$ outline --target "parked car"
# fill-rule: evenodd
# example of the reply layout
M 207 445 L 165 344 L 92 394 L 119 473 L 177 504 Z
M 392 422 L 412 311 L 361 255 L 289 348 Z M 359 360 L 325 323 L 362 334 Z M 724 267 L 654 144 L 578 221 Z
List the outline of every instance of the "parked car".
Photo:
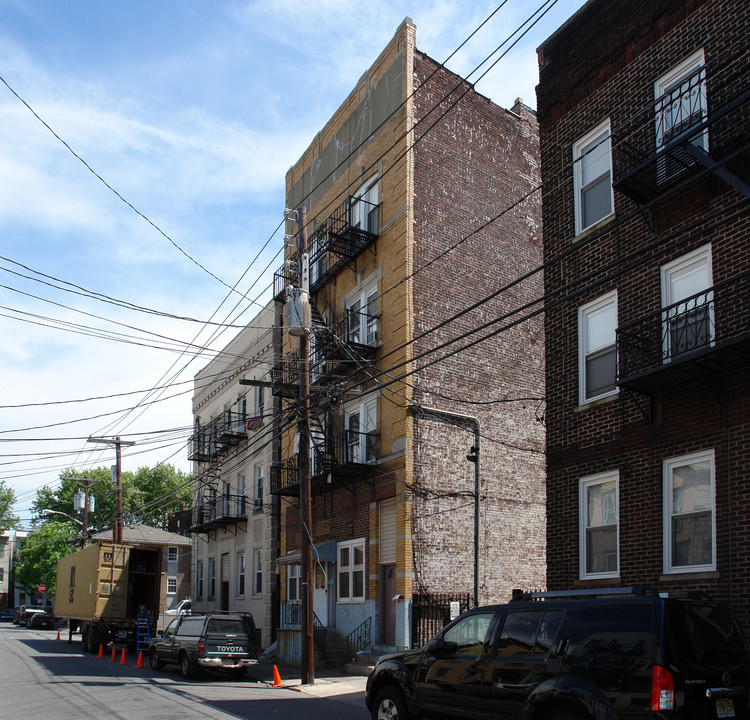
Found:
M 12 622 L 14 617 L 15 612 L 13 608 L 7 608 L 0 613 L 0 622 Z
M 198 669 L 207 668 L 226 670 L 237 676 L 244 674 L 247 666 L 257 663 L 260 652 L 259 637 L 252 615 L 248 613 L 224 613 L 217 612 L 205 614 L 185 614 L 175 619 L 149 643 L 149 661 L 152 669 L 157 670 L 169 663 L 178 664 L 184 678 L 192 677 Z
M 406 720 L 421 714 L 465 718 L 493 718 L 533 720 L 645 719 L 666 718 L 748 718 L 748 650 L 744 637 L 728 607 L 703 595 L 664 596 L 649 588 L 610 588 L 601 590 L 521 594 L 508 604 L 473 609 L 453 621 L 421 649 L 382 656 L 367 681 L 366 702 L 373 719 Z
M 41 606 L 28 605 L 24 605 L 16 608 L 13 622 L 19 625 L 23 626 L 27 625 L 28 620 L 33 614 L 45 611 L 45 608 Z
M 34 612 L 27 621 L 27 627 L 34 629 L 55 629 L 56 625 L 56 620 L 52 613 L 44 611 L 42 612 Z
M 191 612 L 191 599 L 184 599 L 178 603 L 175 607 L 169 608 L 164 611 L 165 616 L 180 616 L 187 613 Z

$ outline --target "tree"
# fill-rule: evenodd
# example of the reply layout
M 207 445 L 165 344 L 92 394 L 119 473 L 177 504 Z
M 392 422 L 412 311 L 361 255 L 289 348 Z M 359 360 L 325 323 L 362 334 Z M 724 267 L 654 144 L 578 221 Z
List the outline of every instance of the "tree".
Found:
M 168 514 L 191 502 L 191 476 L 166 464 L 159 464 L 152 468 L 140 467 L 136 473 L 122 472 L 123 513 L 126 521 L 130 519 L 166 530 Z M 54 513 L 63 513 L 82 521 L 83 512 L 74 510 L 74 495 L 84 491 L 84 477 L 89 477 L 89 495 L 94 498 L 94 510 L 88 514 L 88 531 L 92 534 L 112 528 L 116 517 L 116 490 L 112 482 L 111 470 L 105 466 L 82 473 L 69 470 L 61 473 L 59 486 L 55 488 L 46 487 L 37 491 L 37 497 L 32 506 L 33 511 L 43 523 L 56 520 Z M 49 515 L 45 510 L 53 512 Z
M 17 500 L 13 488 L 7 486 L 4 480 L 0 480 L 0 531 L 11 529 L 16 529 L 20 527 L 20 523 L 19 519 L 12 511 L 13 506 Z
M 57 561 L 75 551 L 81 528 L 71 522 L 48 521 L 28 535 L 19 552 L 15 571 L 16 581 L 26 586 L 33 596 L 37 587 L 41 584 L 46 585 L 48 595 L 55 595 Z

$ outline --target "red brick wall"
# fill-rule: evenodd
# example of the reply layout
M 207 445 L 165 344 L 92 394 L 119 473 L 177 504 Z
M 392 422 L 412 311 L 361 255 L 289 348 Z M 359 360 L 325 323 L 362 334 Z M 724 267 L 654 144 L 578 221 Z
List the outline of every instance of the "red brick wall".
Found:
M 490 299 L 486 297 L 542 264 L 539 193 L 534 194 L 498 219 L 491 220 L 538 185 L 539 177 L 536 117 L 532 111 L 518 104 L 512 112 L 498 107 L 463 83 L 447 101 L 440 102 L 460 81 L 443 69 L 427 80 L 436 68 L 434 61 L 418 53 L 414 81 L 421 86 L 415 96 L 417 124 L 415 154 L 415 222 L 414 333 L 417 338 L 413 351 L 418 356 L 515 310 L 542 294 L 542 276 L 537 274 Z M 478 418 L 481 430 L 480 602 L 505 600 L 515 587 L 538 587 L 544 583 L 545 560 L 543 428 L 540 419 L 544 412 L 543 339 L 541 315 L 526 320 L 448 358 L 453 349 L 514 323 L 520 315 L 512 315 L 506 320 L 415 362 L 417 368 L 436 358 L 444 358 L 412 376 L 415 404 Z M 413 542 L 416 586 L 432 592 L 472 592 L 474 579 L 474 465 L 465 459 L 474 440 L 472 423 L 457 426 L 436 418 L 424 419 L 414 414 Z M 435 331 L 443 321 L 477 302 L 479 307 Z M 452 110 L 450 101 L 468 91 Z M 438 257 L 461 240 L 460 245 L 443 258 Z

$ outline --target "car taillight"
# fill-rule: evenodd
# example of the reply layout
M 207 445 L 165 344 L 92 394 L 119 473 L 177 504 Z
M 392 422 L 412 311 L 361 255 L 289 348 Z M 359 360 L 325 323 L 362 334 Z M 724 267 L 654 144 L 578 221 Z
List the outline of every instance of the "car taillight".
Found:
M 197 646 L 197 653 L 199 654 L 203 654 L 204 652 L 204 641 L 198 641 Z
M 652 671 L 651 710 L 653 711 L 674 710 L 674 682 L 672 674 L 664 668 L 654 664 Z

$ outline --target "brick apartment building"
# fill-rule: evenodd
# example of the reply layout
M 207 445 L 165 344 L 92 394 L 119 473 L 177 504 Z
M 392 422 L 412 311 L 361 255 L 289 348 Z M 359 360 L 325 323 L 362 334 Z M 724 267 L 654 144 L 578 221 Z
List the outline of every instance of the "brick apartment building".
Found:
M 479 603 L 508 599 L 514 587 L 541 587 L 545 574 L 543 384 L 543 326 L 539 317 L 514 325 L 517 308 L 543 292 L 538 274 L 496 295 L 491 295 L 542 262 L 538 193 L 522 200 L 539 182 L 536 115 L 519 100 L 510 111 L 497 106 L 416 48 L 416 28 L 407 17 L 386 48 L 287 175 L 287 208 L 307 210 L 311 314 L 311 453 L 315 615 L 329 632 L 406 648 L 423 638 L 417 620 L 424 605 L 439 598 L 473 603 L 477 546 Z M 301 528 L 299 506 L 298 341 L 286 328 L 276 338 L 275 398 L 279 432 L 270 490 L 281 498 L 280 572 L 284 627 L 299 622 Z M 290 286 L 299 285 L 299 248 L 289 244 L 284 265 L 276 274 L 277 325 L 282 326 Z M 475 484 L 479 482 L 479 523 L 475 531 Z M 467 460 L 477 446 L 480 464 Z M 289 222 L 288 233 L 299 233 L 299 225 Z
M 590 0 L 539 48 L 538 114 L 542 162 L 546 311 L 547 541 L 549 589 L 643 583 L 665 591 L 707 591 L 730 602 L 750 630 L 750 547 L 748 543 L 750 460 L 750 242 L 748 150 L 750 143 L 750 4 L 741 0 Z
M 195 377 L 193 403 L 194 432 L 190 441 L 188 457 L 193 463 L 193 506 L 174 517 L 174 523 L 182 521 L 181 531 L 187 527 L 193 542 L 192 593 L 193 609 L 198 611 L 227 610 L 252 613 L 264 646 L 271 643 L 275 629 L 274 608 L 278 601 L 275 577 L 275 560 L 277 541 L 277 505 L 268 494 L 267 478 L 271 459 L 271 395 L 266 383 L 273 361 L 272 343 L 274 312 L 270 302 Z

